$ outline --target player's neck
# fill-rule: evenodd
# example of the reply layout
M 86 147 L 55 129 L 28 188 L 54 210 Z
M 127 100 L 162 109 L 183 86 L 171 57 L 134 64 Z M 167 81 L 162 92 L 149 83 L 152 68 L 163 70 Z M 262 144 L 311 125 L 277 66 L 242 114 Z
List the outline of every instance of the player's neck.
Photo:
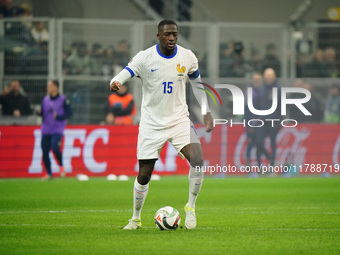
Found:
M 159 50 L 162 54 L 166 56 L 170 56 L 174 54 L 175 50 L 175 47 L 173 50 L 169 50 L 161 46 L 161 44 L 159 44 Z

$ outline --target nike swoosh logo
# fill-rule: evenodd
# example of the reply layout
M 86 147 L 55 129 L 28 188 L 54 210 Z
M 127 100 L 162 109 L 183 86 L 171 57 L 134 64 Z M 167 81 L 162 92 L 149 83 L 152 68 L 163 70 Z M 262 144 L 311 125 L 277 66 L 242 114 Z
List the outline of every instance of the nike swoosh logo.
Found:
M 159 70 L 159 68 L 157 69 L 151 69 L 151 72 L 155 72 L 155 71 Z
M 195 185 L 201 185 L 201 183 L 197 183 L 199 184 L 195 183 Z

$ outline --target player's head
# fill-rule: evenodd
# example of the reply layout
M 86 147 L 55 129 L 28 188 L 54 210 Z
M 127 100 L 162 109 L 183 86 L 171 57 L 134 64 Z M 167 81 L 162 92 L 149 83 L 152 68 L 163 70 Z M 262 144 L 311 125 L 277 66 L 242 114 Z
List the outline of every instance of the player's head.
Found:
M 158 25 L 158 30 L 157 37 L 159 41 L 161 47 L 165 50 L 169 52 L 173 52 L 175 48 L 176 42 L 177 44 L 178 31 L 178 27 L 175 21 L 171 20 L 162 20 Z
M 54 96 L 58 94 L 59 92 L 59 82 L 56 80 L 50 80 L 49 82 L 48 80 L 47 89 L 47 93 L 50 95 Z

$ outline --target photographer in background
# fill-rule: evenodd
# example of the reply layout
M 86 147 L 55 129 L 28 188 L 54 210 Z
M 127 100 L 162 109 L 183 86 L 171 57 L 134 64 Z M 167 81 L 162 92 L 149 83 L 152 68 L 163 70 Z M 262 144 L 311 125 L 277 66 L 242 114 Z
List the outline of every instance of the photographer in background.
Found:
M 5 116 L 12 116 L 16 117 L 25 116 L 32 114 L 31 107 L 28 99 L 27 96 L 22 93 L 22 89 L 19 80 L 12 80 L 10 86 L 11 87 L 5 87 L 0 97 L 0 102 L 2 105 L 2 114 Z

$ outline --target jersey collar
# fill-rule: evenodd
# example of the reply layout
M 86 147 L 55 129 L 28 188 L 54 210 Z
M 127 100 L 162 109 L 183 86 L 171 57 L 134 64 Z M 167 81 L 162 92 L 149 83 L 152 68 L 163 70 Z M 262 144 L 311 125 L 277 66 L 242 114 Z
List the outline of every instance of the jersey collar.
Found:
M 175 50 L 173 54 L 169 56 L 167 56 L 161 53 L 159 49 L 159 44 L 157 44 L 156 48 L 159 55 L 164 58 L 169 59 L 174 57 L 177 53 L 177 45 L 175 45 Z

